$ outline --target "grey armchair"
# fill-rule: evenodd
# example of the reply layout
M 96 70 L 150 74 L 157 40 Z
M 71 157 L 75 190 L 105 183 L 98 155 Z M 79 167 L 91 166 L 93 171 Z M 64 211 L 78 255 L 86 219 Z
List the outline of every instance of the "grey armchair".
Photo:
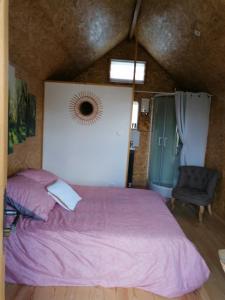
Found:
M 218 182 L 219 174 L 216 170 L 209 169 L 205 167 L 191 166 L 182 166 L 178 169 L 180 171 L 177 185 L 175 187 L 172 192 L 172 210 L 175 206 L 175 199 L 179 200 L 185 203 L 191 203 L 199 206 L 199 221 L 202 222 L 203 218 L 204 211 L 206 206 L 208 207 L 208 211 L 210 215 L 212 214 L 211 205 L 215 191 L 217 180 Z

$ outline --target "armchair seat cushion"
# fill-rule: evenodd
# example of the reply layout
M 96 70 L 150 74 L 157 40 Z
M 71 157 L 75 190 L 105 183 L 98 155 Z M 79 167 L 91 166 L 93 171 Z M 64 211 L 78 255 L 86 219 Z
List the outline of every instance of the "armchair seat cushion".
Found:
M 200 206 L 204 206 L 209 204 L 210 203 L 210 199 L 211 197 L 205 192 L 195 188 L 179 187 L 177 187 L 173 189 L 172 194 L 173 197 L 178 199 L 182 201 L 183 202 L 191 203 Z

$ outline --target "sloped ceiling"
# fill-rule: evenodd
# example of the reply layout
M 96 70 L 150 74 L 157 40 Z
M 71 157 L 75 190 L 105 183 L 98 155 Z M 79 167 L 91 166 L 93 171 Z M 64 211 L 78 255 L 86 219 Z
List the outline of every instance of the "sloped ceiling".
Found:
M 10 27 L 10 57 L 11 63 L 19 63 L 29 72 L 36 75 L 40 79 L 54 79 L 69 80 L 86 68 L 128 36 L 136 1 L 132 0 L 27 0 L 10 0 L 10 17 L 9 21 Z M 225 0 L 143 0 L 140 14 L 136 30 L 136 36 L 138 40 L 153 57 L 161 64 L 184 89 L 208 91 L 225 91 Z
M 216 92 L 225 92 L 225 0 L 219 0 L 146 0 L 143 1 L 141 13 L 137 29 L 137 37 L 140 42 L 147 50 L 173 77 L 184 89 L 198 90 Z
M 12 64 L 18 64 L 23 65 L 27 72 L 34 74 L 40 79 L 61 79 L 68 80 L 74 78 L 75 75 L 99 58 L 120 42 L 128 35 L 129 29 L 131 23 L 135 4 L 135 0 L 123 0 L 119 2 L 112 0 L 9 0 L 9 25 L 10 59 Z

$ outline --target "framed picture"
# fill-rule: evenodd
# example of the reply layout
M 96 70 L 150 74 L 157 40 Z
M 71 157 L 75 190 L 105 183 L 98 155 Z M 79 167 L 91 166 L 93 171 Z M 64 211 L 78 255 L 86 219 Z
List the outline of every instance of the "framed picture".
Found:
M 9 111 L 8 118 L 8 154 L 13 153 L 13 145 L 21 143 L 25 141 L 27 137 L 35 136 L 36 112 L 36 99 L 34 95 L 29 94 L 26 82 L 15 77 L 15 68 L 9 65 L 9 104 L 8 113 Z

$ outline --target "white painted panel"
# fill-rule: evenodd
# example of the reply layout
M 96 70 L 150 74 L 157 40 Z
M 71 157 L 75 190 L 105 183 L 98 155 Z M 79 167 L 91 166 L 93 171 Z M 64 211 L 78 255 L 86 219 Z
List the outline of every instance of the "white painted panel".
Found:
M 51 171 L 66 180 L 83 185 L 108 186 L 125 186 L 127 173 L 127 163 L 129 139 L 130 124 L 132 105 L 132 88 L 104 86 L 70 83 L 60 83 L 46 82 L 45 87 L 44 124 L 43 157 L 43 168 Z M 103 106 L 103 115 L 97 122 L 92 125 L 84 125 L 72 118 L 68 108 L 70 100 L 73 96 L 82 91 L 91 92 L 100 98 Z

